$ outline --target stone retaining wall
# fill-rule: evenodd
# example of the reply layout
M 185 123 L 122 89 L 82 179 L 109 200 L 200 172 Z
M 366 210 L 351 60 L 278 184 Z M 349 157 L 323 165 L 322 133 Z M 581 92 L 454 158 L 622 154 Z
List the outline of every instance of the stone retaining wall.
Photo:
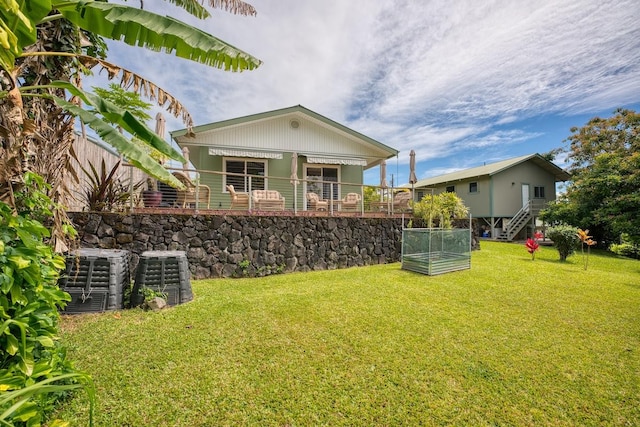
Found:
M 108 213 L 70 213 L 71 217 L 79 233 L 82 247 L 90 247 L 110 249 L 125 249 L 132 252 L 132 269 L 136 268 L 140 253 L 149 250 L 180 250 L 186 252 L 192 274 L 195 279 L 218 277 L 262 276 L 277 273 L 301 271 L 334 269 L 400 261 L 403 220 L 399 218 L 324 217 L 201 215 L 175 215 L 141 214 L 127 215 Z M 413 225 L 419 226 L 414 218 Z M 409 219 L 404 219 L 405 227 Z

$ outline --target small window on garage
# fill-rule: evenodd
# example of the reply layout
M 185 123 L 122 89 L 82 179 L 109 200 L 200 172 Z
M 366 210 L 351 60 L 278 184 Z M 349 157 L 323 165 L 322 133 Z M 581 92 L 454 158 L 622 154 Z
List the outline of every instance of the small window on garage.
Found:
M 455 193 L 455 186 L 453 185 L 449 186 L 447 186 L 445 191 L 451 193 Z
M 545 188 L 542 186 L 534 186 L 534 197 L 537 198 L 545 198 Z
M 470 183 L 469 184 L 469 193 L 477 193 L 478 191 L 478 183 L 476 182 L 472 182 Z

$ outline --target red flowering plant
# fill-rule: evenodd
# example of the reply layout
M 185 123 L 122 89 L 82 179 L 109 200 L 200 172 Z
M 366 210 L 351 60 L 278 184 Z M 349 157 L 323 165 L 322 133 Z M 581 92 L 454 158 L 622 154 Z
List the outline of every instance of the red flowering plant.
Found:
M 525 246 L 527 250 L 531 255 L 532 256 L 532 260 L 535 260 L 535 254 L 536 252 L 539 248 L 538 240 L 543 238 L 544 237 L 542 233 L 538 231 L 537 230 L 534 234 L 534 238 L 528 238 L 525 244 Z
M 527 250 L 531 255 L 533 261 L 535 258 L 535 252 L 539 249 L 539 245 L 536 240 L 532 239 L 533 238 L 528 238 L 525 244 L 525 246 Z

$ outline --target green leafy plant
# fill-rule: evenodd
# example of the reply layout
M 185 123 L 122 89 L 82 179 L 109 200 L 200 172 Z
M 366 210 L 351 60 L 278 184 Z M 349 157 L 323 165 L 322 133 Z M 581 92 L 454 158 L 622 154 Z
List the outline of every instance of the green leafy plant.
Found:
M 380 201 L 381 196 L 379 192 L 383 190 L 377 190 L 376 188 L 372 187 L 364 187 L 363 192 L 363 202 L 365 206 L 371 206 L 371 203 Z
M 554 245 L 558 251 L 560 257 L 560 261 L 565 261 L 569 255 L 573 254 L 578 244 L 579 240 L 577 232 L 577 228 L 566 224 L 561 224 L 555 226 L 549 227 L 547 231 L 547 236 L 553 241 Z
M 64 395 L 66 392 L 82 388 L 87 392 L 90 407 L 89 416 L 89 426 L 93 426 L 93 415 L 95 403 L 95 387 L 90 376 L 82 373 L 68 373 L 62 375 L 51 377 L 19 389 L 8 391 L 2 394 L 0 398 L 0 424 L 6 426 L 14 426 L 16 422 L 30 426 L 38 425 L 42 419 L 38 406 L 34 401 L 46 395 Z M 68 424 L 57 419 L 47 422 L 50 427 L 62 427 Z
M 157 297 L 167 300 L 168 296 L 166 292 L 149 287 L 145 286 L 143 286 L 141 290 L 141 292 L 143 296 L 145 301 L 148 301 L 153 299 Z
M 270 265 L 262 266 L 257 269 L 258 276 L 265 276 L 275 274 L 281 274 L 285 271 L 286 267 L 286 264 L 280 264 L 278 265 Z M 248 275 L 248 272 L 244 275 Z M 248 269 L 248 264 L 247 267 Z
M 58 339 L 59 309 L 64 307 L 70 299 L 69 295 L 58 288 L 57 283 L 60 271 L 65 267 L 65 258 L 55 254 L 47 242 L 50 232 L 37 218 L 49 216 L 54 205 L 44 192 L 47 188 L 41 177 L 29 173 L 24 178 L 25 185 L 16 196 L 27 211 L 17 213 L 8 205 L 0 201 L 0 392 L 7 393 L 0 401 L 0 419 L 4 425 L 23 423 L 30 426 L 39 424 L 57 401 L 65 397 L 73 382 L 83 376 L 73 368 L 66 358 L 66 351 Z M 56 381 L 56 385 L 49 384 Z
M 464 204 L 463 200 L 454 193 L 446 192 L 434 195 L 429 194 L 424 196 L 421 201 L 413 203 L 414 215 L 425 220 L 428 228 L 433 228 L 436 220 L 440 228 L 453 228 L 453 219 L 467 217 L 469 210 Z
M 104 158 L 101 163 L 101 170 L 98 172 L 93 164 L 89 162 L 89 169 L 80 166 L 86 177 L 86 186 L 81 195 L 88 207 L 92 211 L 107 211 L 122 210 L 131 197 L 131 184 L 129 179 L 121 179 L 118 175 L 120 164 L 120 160 L 108 171 Z M 134 193 L 143 185 L 143 181 L 133 184 Z
M 620 237 L 620 243 L 610 244 L 609 250 L 613 253 L 622 256 L 631 258 L 640 259 L 640 244 L 631 240 L 629 235 L 626 233 L 622 233 Z
M 245 260 L 240 261 L 238 265 L 238 267 L 242 276 L 247 276 L 249 272 L 248 271 L 249 268 L 251 264 L 249 260 L 247 259 L 243 259 Z

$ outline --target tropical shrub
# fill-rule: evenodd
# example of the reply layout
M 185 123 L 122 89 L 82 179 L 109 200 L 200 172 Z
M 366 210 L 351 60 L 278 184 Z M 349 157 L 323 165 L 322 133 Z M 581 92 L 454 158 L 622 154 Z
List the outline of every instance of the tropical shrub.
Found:
M 453 228 L 452 219 L 466 217 L 469 211 L 462 199 L 458 197 L 455 193 L 446 192 L 434 195 L 429 194 L 424 196 L 419 202 L 413 204 L 414 215 L 425 220 L 428 228 L 433 228 L 436 219 L 440 228 Z
M 88 379 L 75 371 L 66 358 L 66 350 L 58 340 L 59 311 L 71 298 L 57 286 L 60 271 L 65 267 L 64 257 L 55 254 L 46 241 L 50 235 L 48 229 L 37 219 L 51 217 L 51 202 L 44 192 L 45 185 L 41 177 L 28 173 L 24 179 L 26 186 L 15 196 L 23 210 L 16 212 L 8 205 L 0 201 L 0 393 L 0 425 L 38 425 L 58 400 L 64 397 L 70 388 L 75 388 L 79 378 Z
M 130 199 L 132 193 L 130 190 L 131 182 L 129 178 L 121 179 L 118 173 L 119 172 L 120 160 L 109 171 L 103 158 L 100 171 L 97 170 L 93 164 L 89 162 L 89 169 L 80 166 L 85 176 L 85 185 L 80 195 L 90 211 L 107 211 L 122 210 Z M 135 193 L 142 186 L 144 182 L 133 183 L 133 189 Z
M 378 190 L 374 187 L 367 187 L 369 186 L 363 188 L 363 202 L 366 207 L 371 206 L 371 203 L 380 201 L 380 197 L 379 190 Z
M 611 244 L 609 248 L 610 251 L 618 255 L 627 257 L 631 258 L 640 259 L 640 244 L 632 241 L 627 233 L 622 233 L 620 237 L 620 244 Z
M 525 243 L 525 247 L 530 254 L 531 254 L 532 260 L 535 260 L 535 252 L 539 250 L 539 245 L 536 240 L 530 238 L 529 237 Z
M 569 255 L 573 254 L 577 247 L 579 242 L 578 232 L 578 228 L 565 224 L 561 224 L 555 226 L 549 227 L 546 234 L 553 242 L 559 253 L 560 261 L 565 261 Z

